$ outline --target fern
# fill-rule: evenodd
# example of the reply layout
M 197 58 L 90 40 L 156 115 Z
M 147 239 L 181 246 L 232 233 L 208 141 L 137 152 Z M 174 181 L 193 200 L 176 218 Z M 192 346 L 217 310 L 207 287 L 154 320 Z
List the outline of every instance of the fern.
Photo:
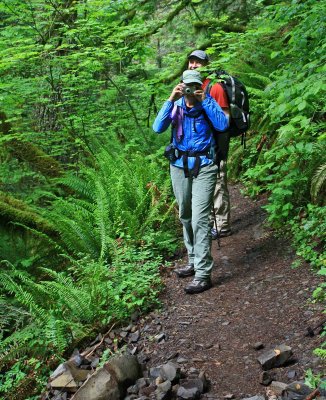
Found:
M 25 291 L 24 288 L 13 280 L 12 277 L 1 274 L 1 280 L 0 285 L 2 285 L 5 290 L 15 295 L 15 300 L 19 303 L 26 307 L 31 316 L 34 317 L 43 322 L 46 320 L 46 314 L 45 309 L 38 305 L 35 301 L 32 293 Z
M 317 170 L 313 176 L 311 184 L 311 188 L 310 191 L 312 200 L 316 205 L 319 201 L 324 202 L 325 202 L 325 194 L 326 172 L 326 164 L 322 164 Z

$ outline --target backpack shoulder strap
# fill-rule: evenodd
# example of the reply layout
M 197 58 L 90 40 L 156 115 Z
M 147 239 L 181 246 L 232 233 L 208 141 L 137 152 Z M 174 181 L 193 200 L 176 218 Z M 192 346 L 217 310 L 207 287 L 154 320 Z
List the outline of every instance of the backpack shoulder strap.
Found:
M 210 80 L 205 88 L 204 92 L 205 94 L 209 94 L 212 87 L 212 83 Z

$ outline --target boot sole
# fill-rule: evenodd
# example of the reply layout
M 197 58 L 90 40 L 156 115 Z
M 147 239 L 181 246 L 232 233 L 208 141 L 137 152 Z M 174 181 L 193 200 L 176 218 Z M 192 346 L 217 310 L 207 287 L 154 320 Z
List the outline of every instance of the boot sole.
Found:
M 175 271 L 173 272 L 180 278 L 184 278 L 188 277 L 193 276 L 195 275 L 195 271 L 194 271 L 191 273 L 182 273 Z
M 212 285 L 209 285 L 204 288 L 201 288 L 197 290 L 198 289 L 190 289 L 184 288 L 184 291 L 188 294 L 198 294 L 203 292 L 212 288 Z

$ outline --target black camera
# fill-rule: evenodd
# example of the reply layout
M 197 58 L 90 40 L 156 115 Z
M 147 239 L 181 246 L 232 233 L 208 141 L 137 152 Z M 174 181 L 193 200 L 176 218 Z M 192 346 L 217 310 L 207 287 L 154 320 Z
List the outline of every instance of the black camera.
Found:
M 164 155 L 170 162 L 174 162 L 179 158 L 178 155 L 178 149 L 173 146 L 173 144 L 170 144 L 165 148 Z
M 197 90 L 195 86 L 189 86 L 185 85 L 182 90 L 183 94 L 186 95 L 195 94 L 193 93 Z

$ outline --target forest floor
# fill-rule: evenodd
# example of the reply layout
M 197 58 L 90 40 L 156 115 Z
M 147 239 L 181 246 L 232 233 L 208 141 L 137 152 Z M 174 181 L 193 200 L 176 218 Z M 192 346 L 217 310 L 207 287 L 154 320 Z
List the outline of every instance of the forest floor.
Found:
M 192 278 L 180 279 L 174 274 L 173 269 L 187 262 L 185 254 L 181 252 L 178 260 L 174 260 L 167 266 L 162 267 L 163 290 L 160 296 L 161 307 L 145 315 L 134 314 L 128 327 L 112 327 L 105 336 L 99 335 L 84 352 L 92 365 L 87 367 L 95 369 L 106 348 L 113 352 L 117 350 L 114 346 L 127 347 L 127 352 L 137 355 L 148 376 L 150 369 L 172 361 L 180 365 L 184 377 L 204 371 L 209 383 L 208 389 L 201 399 L 238 400 L 257 395 L 265 395 L 266 387 L 261 384 L 263 369 L 256 358 L 282 344 L 292 347 L 293 356 L 287 364 L 269 372 L 274 380 L 288 383 L 305 379 L 305 373 L 310 368 L 316 374 L 322 374 L 324 367 L 321 359 L 313 355 L 313 350 L 324 342 L 318 329 L 312 337 L 306 335 L 309 327 L 314 329 L 325 317 L 322 304 L 311 302 L 312 292 L 322 280 L 305 264 L 296 268 L 291 267 L 296 255 L 285 237 L 276 237 L 273 231 L 265 225 L 266 215 L 261 207 L 266 201 L 265 197 L 255 201 L 241 195 L 239 185 L 232 185 L 230 189 L 232 209 L 232 235 L 221 239 L 221 248 L 213 241 L 213 253 L 215 264 L 212 275 L 213 287 L 208 291 L 195 295 L 185 294 L 183 288 Z M 66 399 L 71 397 L 61 397 L 52 390 L 42 398 Z M 261 350 L 256 349 L 259 342 L 264 346 Z
M 323 319 L 322 306 L 311 302 L 311 295 L 320 280 L 306 264 L 294 269 L 290 266 L 295 259 L 295 254 L 286 238 L 276 237 L 271 229 L 265 226 L 266 213 L 260 208 L 265 202 L 265 198 L 255 201 L 241 195 L 239 186 L 233 184 L 230 188 L 232 211 L 232 235 L 221 239 L 221 248 L 217 249 L 217 241 L 213 242 L 213 253 L 215 264 L 212 276 L 213 288 L 203 293 L 195 295 L 186 295 L 183 288 L 192 278 L 180 279 L 175 276 L 172 269 L 186 262 L 185 258 L 175 261 L 171 267 L 163 269 L 163 277 L 165 288 L 161 295 L 162 310 L 153 312 L 146 317 L 146 332 L 164 332 L 165 340 L 158 342 L 154 340 L 141 340 L 143 351 L 149 356 L 148 367 L 161 365 L 174 357 L 181 360 L 184 371 L 194 368 L 205 371 L 210 383 L 210 388 L 204 397 L 220 399 L 226 398 L 242 398 L 265 393 L 265 387 L 260 384 L 262 369 L 256 358 L 263 352 L 281 344 L 286 344 L 292 348 L 294 355 L 291 362 L 285 366 L 273 370 L 274 379 L 286 383 L 304 379 L 306 369 L 311 368 L 315 374 L 323 370 L 322 360 L 313 355 L 313 349 L 321 345 L 322 339 L 318 334 L 312 337 L 306 337 L 307 328 L 316 326 Z M 255 350 L 255 345 L 259 341 L 265 346 L 262 350 Z

